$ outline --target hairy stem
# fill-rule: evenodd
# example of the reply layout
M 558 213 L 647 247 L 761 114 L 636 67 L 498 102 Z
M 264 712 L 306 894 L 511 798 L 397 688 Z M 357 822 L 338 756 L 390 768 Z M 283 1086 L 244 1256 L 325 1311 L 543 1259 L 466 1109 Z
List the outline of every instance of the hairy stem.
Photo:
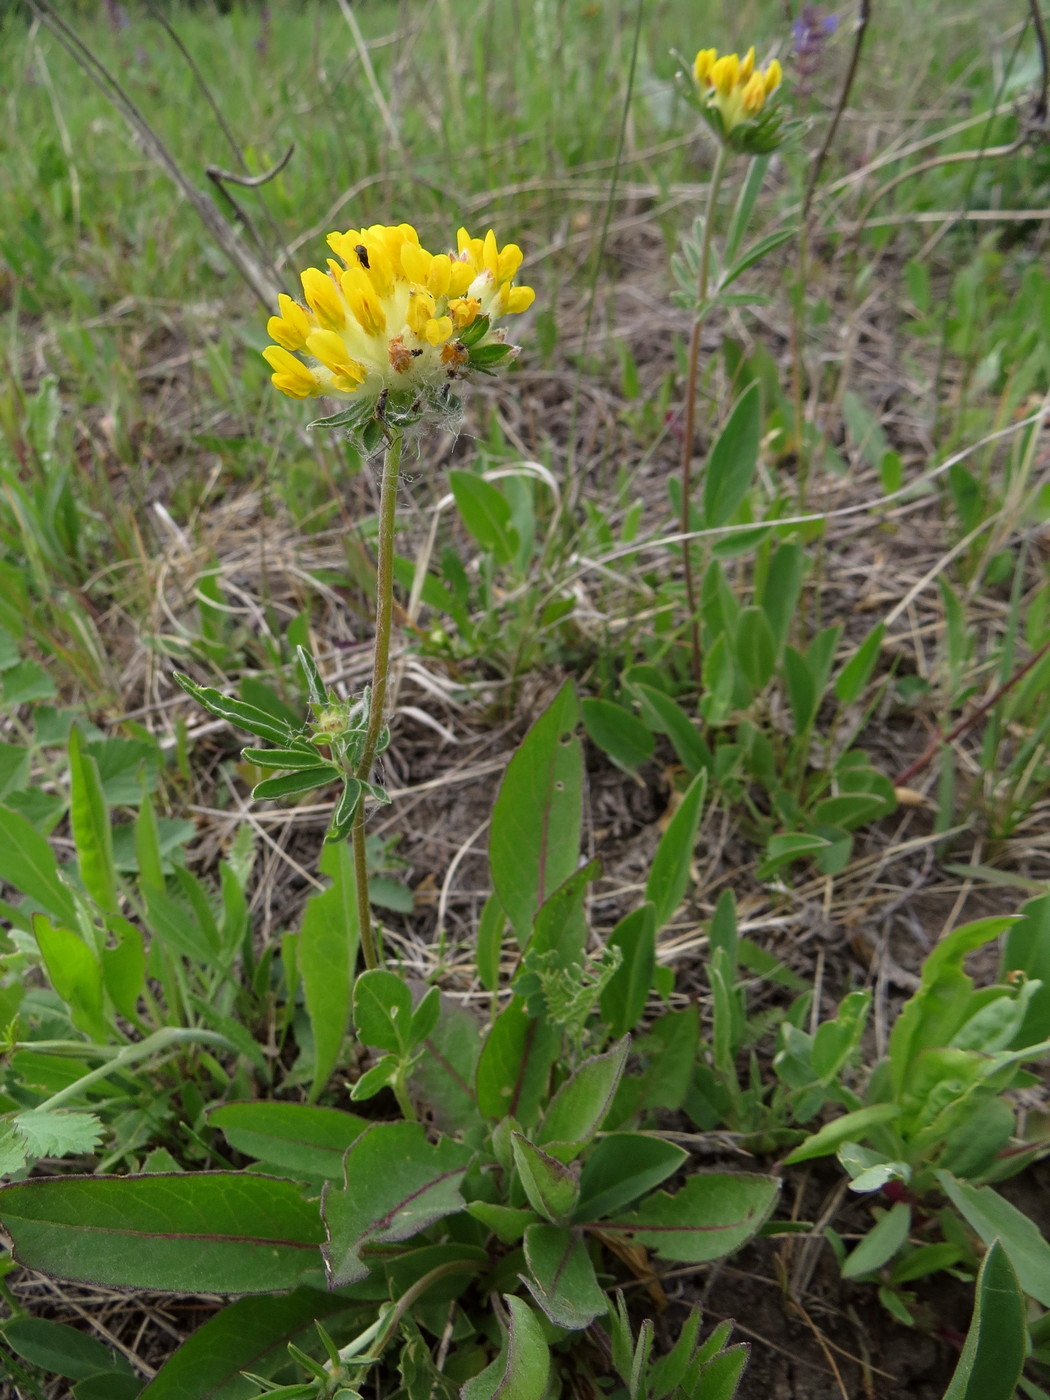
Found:
M 376 618 L 371 696 L 364 747 L 356 775 L 363 782 L 370 782 L 382 726 L 388 676 L 393 594 L 393 553 L 397 489 L 403 437 L 401 432 L 394 430 L 385 451 L 381 482 L 376 595 Z M 371 922 L 365 846 L 365 812 L 363 796 L 358 803 L 351 834 L 353 849 L 361 945 L 366 967 L 372 970 L 380 965 Z
M 690 341 L 682 437 L 680 530 L 683 536 L 688 534 L 690 525 L 691 483 L 691 467 L 695 436 L 695 410 L 702 325 L 706 314 L 712 232 L 718 196 L 726 162 L 726 146 L 719 142 L 710 180 L 701 246 L 698 276 L 698 303 Z M 683 538 L 682 545 L 686 596 L 689 615 L 693 673 L 698 687 L 701 680 L 701 655 L 696 592 L 689 541 Z

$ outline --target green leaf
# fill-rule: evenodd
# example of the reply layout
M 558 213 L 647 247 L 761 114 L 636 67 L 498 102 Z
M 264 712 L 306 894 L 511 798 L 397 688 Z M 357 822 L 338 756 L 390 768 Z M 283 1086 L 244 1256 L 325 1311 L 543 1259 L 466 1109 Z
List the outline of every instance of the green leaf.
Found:
M 164 1291 L 218 1293 L 258 1293 L 293 1288 L 305 1272 L 318 1268 L 323 1231 L 316 1204 L 306 1201 L 293 1183 L 248 1174 L 214 1173 L 117 1177 L 69 1177 L 29 1181 L 0 1187 L 0 1220 L 14 1242 L 14 1255 L 26 1267 L 97 1287 L 125 1287 Z
M 384 969 L 372 969 L 361 974 L 355 983 L 353 998 L 353 1018 L 358 1037 L 363 1045 L 397 1053 L 403 1053 L 408 1047 L 408 1035 L 413 1010 L 411 993 L 401 976 Z
M 253 801 L 276 800 L 318 788 L 339 780 L 343 777 L 342 771 L 329 764 L 324 764 L 319 766 L 312 765 L 301 770 L 290 772 L 281 777 L 265 779 L 253 788 L 251 795 Z
M 911 1225 L 911 1208 L 906 1202 L 899 1202 L 891 1207 L 863 1237 L 841 1265 L 841 1273 L 844 1278 L 856 1278 L 880 1268 L 892 1259 L 907 1240 Z
M 443 1132 L 464 1133 L 483 1124 L 473 1090 L 482 1043 L 480 1021 L 472 1012 L 451 1002 L 442 1005 L 439 1019 L 426 1043 L 426 1052 L 415 1065 L 410 1081 L 413 1097 L 426 1104 L 436 1127 Z
M 536 1212 L 528 1208 L 518 1208 L 478 1201 L 470 1203 L 467 1208 L 468 1213 L 491 1230 L 502 1243 L 509 1245 L 517 1244 L 522 1238 L 525 1230 L 528 1226 L 537 1222 Z
M 888 1038 L 893 1096 L 898 1099 L 903 1095 L 907 1080 L 917 1057 L 926 1049 L 947 1046 L 970 1014 L 970 996 L 973 984 L 963 970 L 964 959 L 972 952 L 997 938 L 1014 921 L 1009 917 L 993 917 L 968 924 L 954 930 L 938 943 L 923 962 L 921 987 L 903 1007 Z
M 735 262 L 722 275 L 718 283 L 718 291 L 720 292 L 737 280 L 742 274 L 767 254 L 796 235 L 795 227 L 788 227 L 767 235 L 756 242 Z
M 845 705 L 853 705 L 863 692 L 878 659 L 886 626 L 879 622 L 853 655 L 843 666 L 834 684 L 834 692 L 837 699 Z
M 851 1112 L 826 1124 L 816 1133 L 810 1136 L 784 1158 L 784 1164 L 788 1165 L 833 1154 L 846 1141 L 861 1141 L 870 1128 L 887 1123 L 899 1117 L 902 1111 L 896 1103 L 880 1103 Z
M 512 1152 L 518 1175 L 530 1204 L 535 1211 L 553 1224 L 565 1224 L 575 1209 L 579 1195 L 579 1182 L 577 1174 L 570 1168 L 539 1148 L 520 1133 L 514 1132 L 511 1136 Z
M 812 674 L 805 657 L 792 646 L 787 646 L 784 651 L 783 662 L 785 682 L 796 735 L 804 734 L 814 718 L 820 699 Z
M 602 1017 L 611 1036 L 622 1036 L 637 1026 L 644 1012 L 651 988 L 655 959 L 656 912 L 653 904 L 647 900 L 639 909 L 633 911 L 620 920 L 606 941 L 607 947 L 620 948 L 622 961 L 601 993 L 600 1004 Z
M 623 1073 L 630 1045 L 630 1037 L 625 1035 L 608 1052 L 585 1059 L 554 1095 L 544 1116 L 537 1141 L 561 1160 L 563 1152 L 554 1150 L 554 1145 L 571 1153 L 565 1160 L 572 1160 L 600 1129 Z
M 1012 1400 L 1024 1366 L 1028 1345 L 1026 1302 L 1007 1252 L 999 1241 L 994 1240 L 985 1256 L 978 1275 L 973 1316 L 961 1356 L 943 1400 Z
M 336 1181 L 343 1180 L 343 1157 L 348 1147 L 370 1125 L 367 1120 L 337 1109 L 297 1103 L 259 1101 L 224 1104 L 210 1110 L 208 1116 L 209 1125 L 222 1131 L 232 1148 L 265 1164 L 306 1179 L 324 1178 Z
M 702 770 L 692 781 L 661 838 L 652 863 L 646 887 L 646 899 L 654 904 L 656 928 L 661 929 L 667 924 L 681 902 L 687 886 L 706 789 L 707 775 Z
M 505 565 L 512 561 L 519 547 L 520 539 L 511 522 L 511 506 L 500 490 L 473 472 L 450 470 L 447 474 L 452 493 L 461 516 L 468 530 L 480 546 L 491 553 L 498 564 Z
M 772 836 L 767 843 L 765 860 L 760 864 L 756 872 L 759 879 L 768 880 L 786 866 L 801 858 L 821 852 L 829 846 L 828 840 L 822 836 L 806 833 L 783 833 Z
M 288 725 L 279 722 L 271 715 L 256 706 L 224 695 L 216 689 L 198 686 L 189 676 L 176 671 L 171 674 L 177 684 L 209 712 L 218 718 L 281 747 L 287 746 L 292 733 Z
M 1050 895 L 1042 895 L 1025 903 L 1019 911 L 1021 917 L 1006 930 L 1002 958 L 1003 981 L 1009 972 L 1020 971 L 1030 980 L 1039 979 L 1043 984 L 1028 1003 L 1024 1021 L 1015 1042 L 1019 1046 L 1034 1043 L 1043 1038 L 1050 1023 Z
M 663 1259 L 697 1264 L 726 1256 L 753 1237 L 769 1217 L 779 1196 L 780 1182 L 775 1178 L 748 1173 L 726 1174 L 696 1174 L 674 1195 L 659 1191 L 641 1202 L 636 1211 L 616 1221 L 602 1221 L 602 1232 L 627 1235 L 633 1243 L 644 1245 Z
M 34 1158 L 54 1158 L 75 1155 L 88 1155 L 94 1153 L 103 1137 L 102 1123 L 93 1114 L 58 1110 L 37 1109 L 19 1113 L 11 1121 L 15 1129 L 22 1135 L 30 1156 Z
M 506 916 L 497 896 L 491 893 L 483 906 L 478 925 L 475 949 L 475 960 L 479 980 L 486 991 L 495 992 L 499 985 L 499 970 L 502 939 L 506 924 Z
M 75 926 L 77 922 L 77 908 L 71 892 L 61 880 L 57 861 L 48 843 L 24 817 L 6 807 L 0 807 L 0 883 L 8 884 L 20 893 L 41 906 L 61 924 Z
M 574 732 L 579 720 L 579 706 L 571 680 L 566 682 L 542 716 L 536 721 L 508 765 L 493 810 L 489 846 L 492 883 L 521 946 L 528 940 L 538 907 L 577 870 L 582 814 L 583 759 L 581 745 Z
M 505 1296 L 509 1317 L 503 1347 L 494 1362 L 462 1387 L 460 1400 L 541 1400 L 547 1389 L 550 1367 L 549 1349 L 539 1320 L 524 1301 L 514 1296 Z
M 512 1115 L 527 1129 L 535 1123 L 542 1105 L 547 1101 L 550 1072 L 560 1047 L 560 1035 L 544 1020 L 536 1020 L 529 1016 L 522 998 L 514 997 L 496 1019 L 488 1033 L 478 1061 L 475 1084 L 478 1108 L 485 1117 L 499 1120 Z
M 582 716 L 585 729 L 593 742 L 613 759 L 617 765 L 629 771 L 638 768 L 652 756 L 654 745 L 653 735 L 645 724 L 627 709 L 610 701 L 599 699 L 584 699 L 581 703 Z
M 325 765 L 326 761 L 314 746 L 299 748 L 274 748 L 264 749 L 246 748 L 241 751 L 241 760 L 261 767 L 290 770 L 305 770 Z
M 1024 1291 L 1045 1307 L 1050 1307 L 1050 1245 L 1034 1221 L 1008 1202 L 990 1187 L 975 1187 L 954 1177 L 945 1171 L 937 1171 L 937 1179 L 944 1192 L 989 1249 L 998 1240 L 1009 1259 Z
M 831 826 L 852 830 L 886 812 L 886 801 L 877 794 L 844 794 L 825 799 L 815 805 L 809 819 L 815 824 Z
M 146 956 L 142 931 L 120 915 L 113 915 L 105 922 L 116 944 L 112 947 L 104 946 L 99 953 L 105 990 L 119 1013 L 127 1020 L 134 1022 L 137 1017 L 138 1001 L 145 989 Z
M 762 594 L 761 603 L 768 616 L 778 651 L 783 647 L 794 623 L 803 580 L 808 562 L 803 547 L 795 542 L 781 543 L 771 561 Z
M 636 683 L 632 687 L 640 699 L 643 717 L 653 730 L 667 735 L 679 759 L 693 778 L 699 771 L 710 767 L 712 760 L 710 751 L 692 720 L 674 700 L 660 691 L 647 685 Z
M 541 1223 L 528 1226 L 524 1234 L 524 1253 L 528 1272 L 521 1277 L 539 1306 L 554 1325 L 580 1331 L 608 1310 L 608 1302 L 596 1278 L 594 1268 L 581 1233 Z
M 3 1338 L 16 1354 L 30 1363 L 58 1376 L 73 1380 L 79 1380 L 101 1372 L 108 1372 L 119 1369 L 130 1375 L 130 1369 L 123 1356 L 117 1364 L 113 1354 L 97 1339 L 71 1326 L 35 1317 L 15 1317 L 3 1326 Z
M 142 1392 L 138 1400 L 246 1400 L 258 1389 L 244 1379 L 243 1371 L 267 1377 L 287 1363 L 289 1341 L 305 1346 L 316 1337 L 315 1321 L 344 1313 L 354 1305 L 338 1294 L 309 1288 L 298 1288 L 292 1293 L 276 1297 L 252 1297 L 239 1299 L 208 1319 L 180 1345 Z
M 629 1205 L 680 1169 L 689 1156 L 683 1148 L 662 1139 L 635 1133 L 614 1133 L 603 1136 L 584 1165 L 580 1181 L 580 1197 L 575 1216 L 576 1222 L 595 1222 Z
M 299 939 L 298 963 L 303 982 L 304 996 L 313 1034 L 315 1059 L 310 1098 L 315 1099 L 329 1079 L 340 1055 L 349 1026 L 353 973 L 357 957 L 359 930 L 354 875 L 350 853 L 346 842 L 325 846 L 320 868 L 334 878 L 330 889 L 310 896 L 305 907 Z
M 530 952 L 539 955 L 550 953 L 555 955 L 554 961 L 557 966 L 564 968 L 584 962 L 588 930 L 585 907 L 588 888 L 602 872 L 599 860 L 593 860 L 579 868 L 560 886 L 552 892 L 537 911 L 529 947 Z
M 74 1024 L 97 1043 L 104 1044 L 110 1037 L 104 1010 L 102 968 L 94 952 L 75 932 L 54 924 L 45 914 L 33 914 L 32 919 L 33 932 L 51 983 L 57 993 L 69 1006 Z
M 703 501 L 703 517 L 705 528 L 715 528 L 728 522 L 741 504 L 751 484 L 757 465 L 761 431 L 761 402 L 759 386 L 756 381 L 746 388 L 736 402 L 725 425 L 709 452 L 705 470 Z
M 326 1184 L 322 1198 L 322 1212 L 328 1237 L 323 1252 L 331 1288 L 364 1279 L 370 1271 L 360 1252 L 370 1246 L 409 1239 L 438 1220 L 463 1210 L 466 1205 L 458 1189 L 473 1155 L 471 1149 L 444 1137 L 432 1145 L 421 1124 L 405 1122 L 375 1123 L 352 1143 L 344 1159 L 344 1187 L 339 1191 Z
M 10 791 L 17 791 L 23 788 L 28 778 L 30 750 L 26 747 L 0 741 L 0 800 Z
M 777 657 L 777 644 L 766 611 L 758 606 L 748 606 L 741 611 L 737 620 L 734 643 L 735 663 L 756 692 L 762 691 L 773 675 Z

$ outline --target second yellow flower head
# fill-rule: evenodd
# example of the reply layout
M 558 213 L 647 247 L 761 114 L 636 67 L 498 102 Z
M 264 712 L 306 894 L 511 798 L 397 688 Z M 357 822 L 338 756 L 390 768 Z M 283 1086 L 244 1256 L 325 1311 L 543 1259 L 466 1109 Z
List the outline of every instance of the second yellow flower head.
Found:
M 693 68 L 695 81 L 708 109 L 719 116 L 723 135 L 728 137 L 737 126 L 760 116 L 768 100 L 782 82 L 782 67 L 775 58 L 763 69 L 755 68 L 755 50 L 752 46 L 742 60 L 734 53 L 719 57 L 716 49 L 703 49 L 697 53 Z

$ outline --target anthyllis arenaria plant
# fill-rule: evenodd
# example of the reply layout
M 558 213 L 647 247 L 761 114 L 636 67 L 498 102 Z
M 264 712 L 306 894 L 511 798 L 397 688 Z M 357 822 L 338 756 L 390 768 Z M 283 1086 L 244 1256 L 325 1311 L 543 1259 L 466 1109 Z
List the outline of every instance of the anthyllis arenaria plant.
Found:
M 280 314 L 271 318 L 267 330 L 275 343 L 264 350 L 276 389 L 294 398 L 336 397 L 353 400 L 343 412 L 321 422 L 344 427 L 362 438 L 365 449 L 375 449 L 391 428 L 457 413 L 454 385 L 474 372 L 489 374 L 505 369 L 518 353 L 500 322 L 527 309 L 535 299 L 533 289 L 513 282 L 523 259 L 521 249 L 512 243 L 500 248 L 491 230 L 481 239 L 460 228 L 455 251 L 433 253 L 424 248 L 413 225 L 402 224 L 331 233 L 326 241 L 336 257 L 327 259 L 327 271 L 312 267 L 300 274 L 305 306 L 284 293 L 279 296 Z
M 767 154 L 780 143 L 780 116 L 772 100 L 782 81 L 782 69 L 778 60 L 772 59 L 763 70 L 755 66 L 755 48 L 751 47 L 742 60 L 735 52 L 720 57 L 714 48 L 699 50 L 693 63 L 692 76 L 701 112 L 722 144 L 745 154 Z

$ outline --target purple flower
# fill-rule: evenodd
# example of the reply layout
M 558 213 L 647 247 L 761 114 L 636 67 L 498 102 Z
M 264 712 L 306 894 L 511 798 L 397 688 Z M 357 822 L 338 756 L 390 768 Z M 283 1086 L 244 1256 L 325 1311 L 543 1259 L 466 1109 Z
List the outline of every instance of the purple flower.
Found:
M 793 54 L 799 79 L 796 88 L 802 95 L 809 92 L 811 79 L 816 75 L 821 66 L 828 38 L 837 30 L 838 16 L 832 13 L 825 14 L 819 6 L 806 4 L 793 25 Z

